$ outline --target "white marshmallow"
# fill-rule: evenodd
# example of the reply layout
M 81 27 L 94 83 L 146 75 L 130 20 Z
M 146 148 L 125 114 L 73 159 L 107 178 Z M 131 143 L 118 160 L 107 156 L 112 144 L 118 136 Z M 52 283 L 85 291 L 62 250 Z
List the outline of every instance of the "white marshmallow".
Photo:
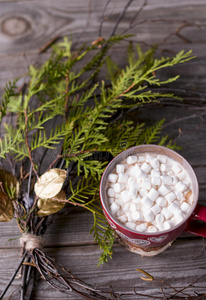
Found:
M 116 183 L 118 176 L 118 175 L 111 173 L 110 173 L 108 177 L 108 181 L 114 183 Z
M 142 199 L 139 195 L 134 199 L 132 201 L 133 203 L 140 204 L 141 203 L 141 199 Z
M 171 229 L 172 225 L 169 221 L 165 221 L 164 224 L 164 229 L 167 230 Z
M 132 186 L 138 190 L 140 189 L 140 183 L 138 182 L 135 182 L 131 183 L 131 185 Z
M 127 222 L 127 218 L 126 215 L 120 215 L 122 216 L 118 216 L 118 218 L 117 218 L 120 222 L 124 223 Z
M 152 177 L 151 179 L 151 183 L 154 185 L 160 185 L 161 184 L 161 180 L 160 177 Z
M 164 196 L 170 192 L 170 190 L 168 186 L 164 185 L 162 185 L 158 190 L 159 193 L 163 196 Z
M 149 190 L 151 189 L 151 184 L 150 180 L 146 179 L 148 180 L 144 180 L 142 183 L 142 188 Z
M 130 198 L 135 199 L 137 197 L 138 187 L 138 186 L 132 184 L 129 188 L 129 194 Z
M 139 191 L 140 196 L 143 197 L 147 196 L 148 192 L 146 189 L 141 188 Z
M 185 178 L 186 174 L 186 172 L 184 171 L 180 172 L 182 173 L 177 174 L 178 179 L 181 181 Z
M 148 212 L 144 214 L 144 218 L 146 222 L 150 222 L 154 220 L 154 215 L 152 211 L 148 211 Z
M 121 205 L 120 208 L 116 213 L 117 218 L 118 217 L 122 215 L 123 213 L 124 215 L 124 212 L 122 208 L 121 209 Z
M 121 207 L 116 203 L 115 202 L 111 204 L 113 205 L 110 206 L 110 210 L 113 211 L 111 212 L 115 214 L 119 209 Z
M 139 156 L 138 159 L 139 162 L 144 162 L 145 160 L 145 156 Z
M 188 189 L 188 188 L 185 184 L 180 181 L 175 185 L 176 190 L 182 192 Z
M 132 212 L 132 219 L 136 221 L 142 221 L 143 219 L 143 217 L 141 213 L 137 211 L 133 211 L 135 212 Z
M 127 159 L 127 164 L 133 164 L 137 162 L 137 156 L 131 155 L 133 156 L 128 156 Z
M 150 161 L 151 166 L 155 169 L 155 168 L 159 168 L 159 160 L 156 158 L 152 159 Z
M 115 192 L 113 188 L 109 188 L 107 192 L 107 195 L 110 197 L 114 197 L 115 196 Z
M 184 198 L 184 196 L 182 192 L 177 192 L 176 194 L 177 200 L 182 201 Z
M 153 203 L 153 201 L 151 200 L 146 196 L 142 198 L 141 203 L 145 206 L 143 207 L 148 208 L 152 207 Z
M 117 193 L 119 193 L 124 190 L 124 185 L 120 183 L 116 183 L 114 186 L 114 191 Z
M 184 213 L 183 215 L 182 211 L 179 211 L 175 216 L 174 222 L 176 223 L 174 224 L 178 224 L 184 220 Z
M 180 205 L 179 201 L 175 200 L 174 199 L 173 203 L 177 204 L 179 207 Z
M 115 183 L 110 183 L 110 188 L 111 188 L 115 189 L 114 188 Z
M 177 177 L 174 175 L 172 177 L 171 175 L 173 182 L 172 180 L 172 185 L 176 185 L 179 181 Z
M 126 212 L 125 214 L 127 218 L 128 222 L 132 222 L 133 221 L 132 217 L 132 213 L 130 212 Z
M 118 205 L 122 206 L 123 204 L 123 200 L 120 198 L 116 198 L 115 201 Z
M 137 211 L 137 205 L 134 203 L 132 201 L 129 208 L 131 212 L 136 211 Z
M 183 179 L 183 183 L 187 185 L 189 188 L 191 184 L 191 182 L 187 176 L 186 176 L 184 180 Z
M 146 174 L 143 170 L 139 169 L 138 170 L 135 175 L 135 177 L 141 180 L 141 181 L 145 179 L 147 176 L 147 172 Z
M 163 164 L 166 164 L 167 162 L 167 157 L 163 155 L 157 155 L 158 160 Z
M 136 165 L 131 167 L 128 169 L 128 174 L 133 177 L 136 177 L 136 173 L 137 175 L 140 169 L 140 167 Z
M 166 175 L 162 175 L 164 176 L 161 176 L 162 184 L 171 185 L 172 185 L 173 179 L 172 181 L 172 177 Z
M 171 193 L 168 193 L 165 197 L 168 202 L 168 203 L 172 203 L 176 198 L 176 196 L 173 192 L 169 192 Z
M 128 178 L 128 174 L 124 173 L 119 173 L 118 180 L 119 183 L 127 183 Z
M 124 173 L 125 168 L 124 164 L 117 164 L 116 167 L 116 173 Z
M 130 205 L 130 202 L 125 202 L 123 206 L 122 205 L 122 210 L 123 208 L 124 213 L 127 213 L 129 209 Z
M 144 214 L 142 215 L 147 214 L 148 210 L 152 207 L 146 207 L 148 206 L 141 205 L 141 212 Z
M 127 181 L 128 186 L 129 185 L 133 183 L 134 181 L 135 183 L 135 179 L 134 178 L 130 176 Z
M 154 159 L 154 156 L 147 154 L 146 157 L 146 162 L 149 163 L 150 163 L 150 161 Z
M 161 172 L 168 172 L 171 168 L 169 164 L 161 164 L 160 167 Z
M 159 195 L 159 193 L 156 189 L 152 188 L 149 192 L 147 196 L 150 200 L 155 201 Z
M 154 226 L 149 226 L 148 228 L 148 232 L 157 232 L 157 228 Z
M 182 169 L 179 164 L 174 164 L 172 167 L 173 172 L 176 174 L 178 174 Z
M 171 211 L 164 207 L 162 210 L 162 212 L 161 212 L 164 216 L 166 220 L 170 219 L 173 215 L 173 213 Z
M 141 168 L 145 173 L 149 173 L 150 169 L 151 171 L 151 166 L 145 162 L 144 162 L 141 167 Z
M 173 203 L 169 205 L 168 208 L 173 214 L 177 214 L 178 213 L 180 209 L 179 205 L 175 204 L 177 203 Z
M 151 209 L 155 216 L 161 212 L 161 209 L 156 203 Z
M 159 224 L 161 223 L 162 225 L 165 219 L 164 215 L 160 213 L 161 214 L 157 214 L 155 218 L 156 223 Z
M 133 230 L 135 229 L 136 225 L 135 223 L 131 222 L 127 222 L 125 225 L 129 228 Z
M 160 172 L 156 170 L 152 169 L 151 172 L 151 177 L 160 177 Z
M 108 202 L 110 206 L 114 201 L 114 198 L 110 197 L 112 198 L 108 198 Z
M 188 203 L 184 202 L 183 202 L 181 206 L 181 210 L 185 213 L 188 213 L 190 209 L 190 205 Z
M 136 226 L 136 231 L 143 232 L 145 232 L 147 230 L 147 226 L 143 223 L 141 224 Z
M 130 201 L 130 199 L 129 194 L 127 190 L 125 190 L 121 192 L 121 197 L 124 203 L 125 203 L 129 201 Z
M 164 225 L 165 224 L 160 223 L 156 225 L 158 226 L 157 227 L 159 231 L 164 231 L 165 230 Z
M 167 206 L 167 203 L 166 199 L 161 196 L 159 196 L 156 200 L 157 205 L 161 206 L 159 207 L 163 207 Z

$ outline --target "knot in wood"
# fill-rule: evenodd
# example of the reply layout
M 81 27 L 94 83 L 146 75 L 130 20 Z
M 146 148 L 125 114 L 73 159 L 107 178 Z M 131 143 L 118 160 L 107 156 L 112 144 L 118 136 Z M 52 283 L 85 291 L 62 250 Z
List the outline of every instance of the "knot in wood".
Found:
M 13 16 L 15 17 L 9 17 L 3 20 L 2 25 L 1 23 L 2 32 L 6 35 L 13 37 L 19 36 L 26 33 L 31 27 L 30 23 L 25 19 L 22 17 L 17 17 Z

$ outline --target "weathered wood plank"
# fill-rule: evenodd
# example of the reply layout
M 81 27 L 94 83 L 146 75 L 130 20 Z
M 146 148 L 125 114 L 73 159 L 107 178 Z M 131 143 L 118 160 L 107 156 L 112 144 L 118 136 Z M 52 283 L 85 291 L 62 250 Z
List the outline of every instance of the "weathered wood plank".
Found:
M 154 295 L 162 295 L 156 282 L 145 282 L 140 279 L 140 274 L 136 272 L 135 268 L 141 268 L 154 275 L 157 280 L 164 280 L 170 284 L 177 286 L 185 286 L 191 283 L 198 277 L 206 273 L 204 268 L 205 260 L 205 251 L 197 260 L 193 257 L 203 249 L 203 242 L 201 238 L 197 238 L 184 234 L 165 252 L 157 257 L 149 258 L 142 258 L 125 250 L 119 244 L 115 243 L 113 259 L 108 263 L 96 269 L 96 266 L 100 251 L 89 232 L 93 223 L 92 214 L 80 210 L 62 216 L 53 223 L 45 235 L 46 252 L 59 261 L 67 268 L 87 282 L 107 289 L 111 284 L 117 291 L 127 291 L 135 285 L 138 292 Z M 101 15 L 106 1 L 60 0 L 30 1 L 26 0 L 16 1 L 0 1 L 0 95 L 5 83 L 12 79 L 27 73 L 28 64 L 35 61 L 40 64 L 47 59 L 50 51 L 45 54 L 38 56 L 38 50 L 54 36 L 72 36 L 76 48 L 86 41 L 90 43 L 98 37 L 98 31 Z M 172 0 L 150 0 L 137 20 L 144 21 L 130 32 L 136 34 L 133 42 L 140 42 L 144 49 L 149 45 L 162 42 L 165 38 L 169 37 L 160 47 L 157 54 L 193 49 L 194 53 L 198 58 L 188 63 L 161 72 L 162 78 L 174 75 L 181 74 L 181 78 L 173 87 L 201 90 L 205 91 L 205 68 L 206 62 L 205 55 L 206 47 L 205 22 L 206 4 L 205 0 Z M 205 102 L 200 109 L 193 106 L 176 106 L 152 105 L 140 108 L 133 117 L 148 124 L 152 124 L 157 120 L 164 117 L 170 125 L 164 128 L 164 132 L 176 140 L 177 144 L 183 147 L 182 154 L 193 166 L 197 175 L 200 187 L 200 202 L 206 204 L 206 158 L 205 153 L 206 145 L 205 134 L 206 130 L 205 113 Z M 4 287 L 15 268 L 19 257 L 19 232 L 14 220 L 8 223 L 1 223 L 0 230 L 0 291 Z M 79 300 L 82 298 L 72 295 L 66 295 L 52 290 L 40 277 L 32 299 L 70 299 Z M 112 1 L 105 12 L 109 19 L 103 25 L 102 35 L 107 38 L 112 30 L 117 19 L 125 4 L 125 0 Z M 118 32 L 124 31 L 128 26 L 135 12 L 141 5 L 141 1 L 134 1 L 120 25 Z M 126 43 L 113 49 L 113 53 L 116 60 L 121 64 L 126 51 Z M 205 292 L 205 278 L 202 278 L 198 284 L 201 288 L 196 291 Z M 173 122 L 174 118 L 180 119 L 195 113 L 199 114 L 192 118 Z M 7 295 L 20 285 L 20 280 L 16 280 Z M 19 299 L 17 292 L 12 299 Z M 11 238 L 18 238 L 11 241 L 7 240 Z M 25 51 L 27 59 L 22 55 Z M 176 29 L 180 35 L 175 34 Z M 150 22 L 155 19 L 160 21 Z
M 144 294 L 149 294 L 153 296 L 161 295 L 159 281 L 163 280 L 168 283 L 174 286 L 183 287 L 191 283 L 196 279 L 206 273 L 204 267 L 205 258 L 203 253 L 198 259 L 195 259 L 195 255 L 199 254 L 202 249 L 202 240 L 198 239 L 195 243 L 189 240 L 185 241 L 180 240 L 176 242 L 165 252 L 158 256 L 150 258 L 146 257 L 142 258 L 136 254 L 126 251 L 123 247 L 116 245 L 114 249 L 114 255 L 112 260 L 100 267 L 96 268 L 97 261 L 99 254 L 99 250 L 96 246 L 72 247 L 55 248 L 51 249 L 45 249 L 48 254 L 63 264 L 65 268 L 69 268 L 72 272 L 83 280 L 100 288 L 109 290 L 110 285 L 116 291 L 123 292 L 131 290 L 134 285 L 137 291 Z M 17 262 L 17 258 L 19 254 L 17 250 L 12 249 L 7 251 L 0 250 L 0 291 L 6 283 L 6 281 L 11 275 Z M 77 296 L 63 294 L 57 291 L 53 291 L 47 284 L 39 278 L 38 281 L 38 287 L 36 288 L 32 299 L 72 299 L 76 300 L 81 298 Z M 147 282 L 140 279 L 140 273 L 136 272 L 136 268 L 141 268 L 153 275 L 157 281 L 151 282 Z M 201 278 L 198 284 L 199 288 L 195 291 L 205 292 L 205 278 Z M 21 280 L 16 280 L 14 284 L 7 294 L 8 295 L 19 286 Z M 186 291 L 192 291 L 194 288 L 190 288 Z M 18 299 L 16 294 L 12 299 Z M 187 249 L 187 255 L 185 255 L 185 249 Z
M 45 43 L 55 36 L 72 35 L 74 42 L 80 44 L 85 41 L 91 42 L 98 37 L 98 30 L 103 9 L 107 1 L 79 1 L 67 1 L 63 0 L 57 3 L 54 1 L 30 1 L 4 2 L 0 2 L 0 24 L 1 28 L 0 37 L 1 46 L 0 53 L 2 54 L 9 53 L 32 52 L 36 51 Z M 205 45 L 204 33 L 206 5 L 204 1 L 191 1 L 185 0 L 180 2 L 176 1 L 148 1 L 148 5 L 145 7 L 138 20 L 142 22 L 130 32 L 136 34 L 134 40 L 147 44 L 160 43 L 171 34 L 171 37 L 164 46 L 168 45 L 171 50 L 175 45 L 182 46 L 185 44 L 194 44 L 199 43 Z M 125 6 L 125 0 L 120 0 L 117 5 L 115 1 L 112 0 L 105 13 L 108 18 L 103 27 L 103 36 L 108 37 L 111 33 L 118 16 Z M 134 1 L 129 8 L 127 14 L 120 24 L 118 32 L 126 30 L 136 12 L 140 7 L 142 3 Z M 147 23 L 143 20 L 149 20 Z M 179 34 L 175 34 L 176 30 Z

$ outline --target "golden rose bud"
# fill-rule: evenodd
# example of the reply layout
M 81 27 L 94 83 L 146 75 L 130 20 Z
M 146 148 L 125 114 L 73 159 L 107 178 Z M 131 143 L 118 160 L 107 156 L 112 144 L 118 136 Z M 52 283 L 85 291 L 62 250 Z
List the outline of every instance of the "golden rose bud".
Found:
M 35 184 L 34 189 L 35 192 L 38 197 L 42 199 L 47 199 L 55 197 L 60 191 L 66 178 L 66 171 L 61 169 L 56 169 L 58 168 L 54 169 L 50 169 L 47 173 L 46 171 L 38 180 Z

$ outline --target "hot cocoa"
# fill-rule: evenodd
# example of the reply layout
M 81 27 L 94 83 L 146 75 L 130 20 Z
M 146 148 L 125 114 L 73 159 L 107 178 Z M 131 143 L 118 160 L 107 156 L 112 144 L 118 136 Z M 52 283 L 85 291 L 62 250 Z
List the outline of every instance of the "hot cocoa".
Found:
M 112 172 L 108 175 L 107 198 L 111 214 L 121 223 L 130 229 L 140 232 L 156 232 L 171 229 L 184 220 L 191 210 L 193 196 L 191 180 L 189 175 L 183 167 L 176 161 L 164 155 L 160 155 L 153 153 L 142 153 L 144 154 L 131 155 L 121 162 L 117 164 Z

